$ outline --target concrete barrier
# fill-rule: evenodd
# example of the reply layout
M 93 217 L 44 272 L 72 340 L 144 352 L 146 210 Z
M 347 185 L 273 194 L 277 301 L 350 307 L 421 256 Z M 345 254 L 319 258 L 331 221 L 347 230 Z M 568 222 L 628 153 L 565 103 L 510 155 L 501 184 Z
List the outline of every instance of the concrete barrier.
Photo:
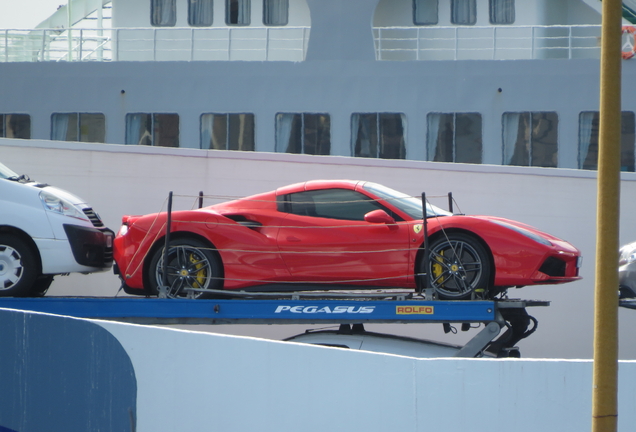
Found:
M 91 431 L 188 432 L 217 430 L 227 432 L 255 430 L 283 432 L 312 431 L 412 431 L 477 432 L 494 430 L 579 432 L 591 428 L 591 360 L 449 359 L 421 359 L 259 339 L 21 312 L 4 309 L 0 311 L 1 336 L 0 343 L 0 431 Z M 636 361 L 619 362 L 619 431 L 631 431 L 636 421 Z

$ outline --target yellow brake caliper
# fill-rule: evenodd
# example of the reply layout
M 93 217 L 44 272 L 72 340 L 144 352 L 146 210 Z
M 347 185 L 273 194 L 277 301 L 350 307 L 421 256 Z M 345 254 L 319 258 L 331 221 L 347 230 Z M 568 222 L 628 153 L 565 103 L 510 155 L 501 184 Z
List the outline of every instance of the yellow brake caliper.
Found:
M 195 276 L 196 281 L 193 285 L 193 288 L 200 288 L 204 285 L 207 275 L 205 267 L 201 260 L 197 260 L 195 254 L 191 253 L 189 258 L 191 263 L 195 264 L 196 271 Z
M 433 263 L 432 267 L 432 271 L 434 278 L 434 280 L 438 280 L 438 278 L 442 275 L 443 271 L 443 269 L 442 265 L 437 263 Z M 438 254 L 441 256 L 437 256 L 435 260 L 440 263 L 443 262 L 441 257 L 439 257 L 444 255 L 444 251 L 442 251 Z M 442 284 L 444 282 L 444 278 L 440 278 L 438 283 Z

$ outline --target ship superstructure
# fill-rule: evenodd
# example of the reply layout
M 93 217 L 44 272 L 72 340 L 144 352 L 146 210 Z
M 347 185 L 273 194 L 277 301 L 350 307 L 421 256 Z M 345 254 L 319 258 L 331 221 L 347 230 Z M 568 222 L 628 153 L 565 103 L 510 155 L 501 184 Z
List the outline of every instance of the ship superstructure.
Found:
M 597 168 L 601 1 L 595 0 L 548 1 L 544 0 L 183 0 L 76 0 L 61 8 L 34 30 L 0 30 L 0 136 L 9 137 L 206 149 L 288 153 L 483 164 L 593 169 Z M 635 119 L 636 104 L 630 96 L 636 61 L 623 61 L 622 170 L 634 171 Z M 634 44 L 630 20 L 636 2 L 624 2 L 626 58 Z

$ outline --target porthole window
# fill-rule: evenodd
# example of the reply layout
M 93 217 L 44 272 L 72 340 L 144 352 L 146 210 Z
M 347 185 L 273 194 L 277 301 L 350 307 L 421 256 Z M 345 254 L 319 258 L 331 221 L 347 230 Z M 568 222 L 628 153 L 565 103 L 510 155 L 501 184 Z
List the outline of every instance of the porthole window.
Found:
M 269 26 L 283 26 L 288 24 L 289 14 L 289 0 L 263 0 L 263 24 Z
M 276 115 L 276 151 L 280 152 L 300 154 L 329 155 L 331 147 L 331 138 L 330 134 L 331 124 L 329 114 L 323 113 L 280 113 Z
M 515 21 L 515 0 L 489 0 L 489 18 L 491 24 L 513 24 Z
M 459 25 L 474 25 L 477 19 L 476 0 L 451 0 L 451 23 Z
M 227 150 L 248 151 L 254 151 L 255 147 L 254 140 L 254 114 L 248 113 L 234 113 L 230 114 L 222 113 L 211 113 L 201 115 L 201 149 Z
M 101 143 L 105 142 L 105 116 L 101 113 L 54 113 L 51 118 L 51 140 L 90 142 Z
M 357 157 L 364 157 L 390 159 L 405 159 L 406 155 L 405 137 L 406 119 L 405 115 L 401 113 L 354 113 L 351 118 L 351 136 L 352 154 Z
M 427 160 L 442 162 L 472 163 L 477 164 L 482 163 L 482 119 L 480 113 L 430 113 L 427 117 Z
M 579 169 L 598 170 L 599 134 L 599 112 L 582 112 L 579 117 Z M 620 167 L 621 171 L 627 171 L 631 172 L 635 171 L 635 157 L 634 153 L 635 139 L 635 116 L 633 112 L 625 111 L 621 113 L 621 144 Z
M 179 147 L 179 114 L 139 113 L 126 114 L 126 144 L 171 147 Z
M 438 0 L 413 0 L 413 23 L 416 25 L 434 25 L 438 23 Z
M 557 167 L 558 161 L 558 116 L 556 112 L 509 112 L 503 114 L 503 131 L 504 165 L 548 167 Z
M 231 25 L 249 25 L 251 20 L 250 21 L 251 9 L 251 0 L 226 0 L 226 24 Z
M 31 139 L 31 117 L 27 114 L 0 114 L 0 137 L 7 138 Z
M 151 0 L 151 25 L 158 27 L 170 27 L 176 25 L 176 0 Z
M 213 0 L 188 0 L 188 25 L 196 27 L 208 27 L 213 25 Z

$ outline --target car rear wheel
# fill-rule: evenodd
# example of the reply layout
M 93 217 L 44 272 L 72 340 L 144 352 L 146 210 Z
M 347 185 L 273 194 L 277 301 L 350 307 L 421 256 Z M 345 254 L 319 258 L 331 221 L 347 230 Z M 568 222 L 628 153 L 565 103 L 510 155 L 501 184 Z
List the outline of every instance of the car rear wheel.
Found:
M 0 235 L 0 296 L 28 296 L 38 275 L 37 260 L 35 255 L 31 248 L 19 238 L 14 235 Z
M 222 275 L 221 264 L 214 250 L 210 248 L 201 241 L 194 239 L 176 239 L 170 242 L 167 255 L 166 276 L 166 293 L 168 297 L 204 298 L 211 296 L 205 290 L 218 290 L 222 288 Z M 148 268 L 148 279 L 152 293 L 158 294 L 163 283 L 163 256 L 164 248 L 159 248 L 153 255 Z
M 429 261 L 421 263 L 420 272 L 429 274 L 429 287 L 433 288 L 439 298 L 454 300 L 476 298 L 488 298 L 488 284 L 491 272 L 489 256 L 485 249 L 477 240 L 470 236 L 462 233 L 450 233 L 450 234 L 439 237 L 430 244 Z

